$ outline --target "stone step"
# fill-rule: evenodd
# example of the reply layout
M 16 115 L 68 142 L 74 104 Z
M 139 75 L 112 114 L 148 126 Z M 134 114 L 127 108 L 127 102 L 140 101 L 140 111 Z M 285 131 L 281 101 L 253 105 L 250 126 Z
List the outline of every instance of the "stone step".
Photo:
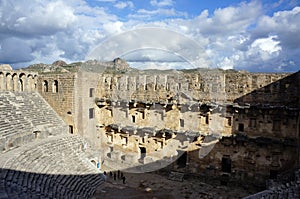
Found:
M 24 150 L 20 153 L 16 153 L 16 157 L 9 160 L 5 165 L 7 167 L 16 169 L 1 173 L 2 179 L 5 179 L 4 184 L 8 189 L 12 190 L 12 187 L 22 197 L 29 192 L 34 196 L 48 197 L 53 198 L 87 198 L 91 196 L 90 194 L 94 192 L 95 188 L 105 180 L 98 175 L 85 175 L 88 173 L 95 173 L 96 168 L 91 168 L 89 162 L 82 160 L 83 152 L 79 150 L 80 146 L 84 141 L 78 136 L 63 136 L 56 138 L 51 138 L 51 140 L 40 140 L 41 143 Z M 59 175 L 63 173 L 69 173 L 73 171 L 71 175 Z M 11 172 L 11 171 L 20 170 L 16 172 Z M 33 171 L 37 173 L 32 173 Z

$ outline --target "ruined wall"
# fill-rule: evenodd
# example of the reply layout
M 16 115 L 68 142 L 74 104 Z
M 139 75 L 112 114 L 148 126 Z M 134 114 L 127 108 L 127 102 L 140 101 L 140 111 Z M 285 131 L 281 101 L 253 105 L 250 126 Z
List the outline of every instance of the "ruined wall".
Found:
M 224 179 L 228 183 L 232 181 L 237 181 L 245 183 L 254 184 L 258 186 L 264 187 L 266 179 L 276 179 L 279 174 L 286 173 L 299 166 L 298 160 L 299 154 L 296 145 L 291 145 L 287 142 L 269 142 L 265 140 L 252 138 L 253 139 L 242 139 L 232 137 L 228 138 L 225 137 L 216 144 L 209 154 L 202 158 L 198 158 L 202 153 L 202 148 L 194 151 L 188 152 L 188 160 L 184 169 L 185 172 L 197 173 L 207 177 L 216 177 L 220 179 L 225 176 L 228 178 Z M 173 169 L 180 171 L 183 171 L 178 166 L 178 162 L 173 163 Z
M 122 71 L 94 73 L 80 70 L 75 73 L 53 74 L 40 74 L 37 80 L 37 90 L 66 122 L 69 126 L 72 133 L 78 133 L 89 140 L 96 148 L 102 152 L 101 157 L 111 162 L 112 166 L 121 164 L 126 168 L 147 165 L 157 162 L 160 166 L 173 161 L 172 169 L 197 173 L 204 173 L 221 177 L 225 174 L 230 179 L 244 179 L 262 181 L 269 177 L 273 177 L 286 170 L 298 166 L 299 158 L 297 147 L 300 127 L 299 116 L 299 72 L 291 75 L 287 74 L 269 74 L 214 70 L 201 70 L 188 71 L 136 71 L 126 72 Z M 13 79 L 9 72 L 1 72 L 0 77 L 0 82 L 6 82 L 5 78 L 12 79 L 8 83 L 0 84 L 0 88 L 15 88 L 16 83 L 11 83 Z M 186 157 L 177 162 L 172 158 L 186 152 Z M 14 77 L 31 77 L 28 75 L 18 74 Z
M 226 93 L 227 97 L 231 102 L 237 98 L 242 96 L 253 91 L 264 87 L 269 84 L 285 77 L 289 75 L 290 74 L 284 73 L 254 73 L 242 72 L 236 73 L 230 72 L 232 73 L 226 73 Z M 269 96 L 267 97 L 271 97 L 273 96 Z
M 200 149 L 188 152 L 187 165 L 184 170 L 190 172 L 199 173 L 216 176 L 221 176 L 226 173 L 228 180 L 239 180 L 257 182 L 264 184 L 266 179 L 271 178 L 276 178 L 277 174 L 283 173 L 299 166 L 299 153 L 298 149 L 299 135 L 299 110 L 291 110 L 284 108 L 264 108 L 252 107 L 250 108 L 232 108 L 232 135 L 228 136 L 223 136 L 217 144 L 211 144 L 212 149 L 209 149 L 205 141 L 201 145 Z M 176 162 L 172 168 L 181 171 Z M 226 167 L 230 168 L 227 171 Z
M 33 72 L 22 71 L 12 70 L 4 70 L 2 71 L 0 67 L 0 91 L 10 91 L 29 92 L 36 91 L 37 81 L 37 73 Z
M 69 132 L 72 133 L 78 133 L 78 132 L 75 120 L 75 94 L 74 96 L 75 86 L 76 74 L 74 73 L 52 74 L 40 74 L 38 77 L 37 90 L 42 96 L 51 106 L 56 112 L 66 123 L 69 127 Z
M 274 178 L 280 173 L 298 166 L 299 158 L 297 147 L 299 139 L 299 72 L 292 75 L 286 74 L 271 74 L 224 71 L 216 71 L 184 72 L 172 71 L 155 74 L 140 73 L 136 74 L 101 74 L 99 83 L 96 102 L 98 107 L 96 116 L 99 127 L 99 134 L 106 149 L 103 156 L 111 160 L 124 163 L 127 167 L 134 166 L 131 162 L 137 162 L 150 165 L 151 161 L 158 161 L 176 155 L 177 151 L 187 152 L 186 157 L 172 165 L 172 169 L 197 173 L 202 172 L 222 178 L 225 174 L 226 180 L 245 180 L 262 183 L 269 177 Z M 167 139 L 157 136 L 160 130 L 169 130 L 174 133 Z M 115 128 L 106 128 L 110 126 L 115 124 Z M 259 95 L 252 95 L 252 93 L 259 93 Z M 280 98 L 284 99 L 281 104 Z M 155 155 L 158 150 L 160 154 Z
M 297 139 L 299 135 L 298 123 L 299 117 L 299 110 L 296 110 L 284 107 L 257 107 L 253 106 L 253 107 L 242 109 L 238 109 L 236 113 L 233 118 L 234 122 L 233 131 L 235 133 L 241 132 L 247 135 L 255 137 L 267 137 L 279 139 Z
M 300 71 L 293 74 L 288 75 L 283 78 L 278 78 L 282 76 L 281 74 L 277 74 L 277 78 L 273 76 L 269 80 L 270 84 L 264 86 L 260 86 L 257 88 L 248 92 L 247 94 L 238 98 L 233 101 L 241 104 L 247 103 L 252 105 L 261 104 L 266 104 L 272 106 L 279 106 L 298 107 L 299 109 L 300 103 L 300 99 L 299 95 L 300 91 Z M 259 76 L 257 75 L 254 77 L 258 78 Z
M 231 135 L 233 131 L 237 128 L 232 126 L 234 120 L 241 120 L 248 123 L 254 118 L 249 119 L 233 118 L 233 111 L 227 111 L 230 107 L 223 103 L 232 103 L 236 98 L 241 97 L 259 87 L 263 88 L 268 84 L 281 78 L 288 74 L 253 74 L 245 72 L 226 71 L 218 70 L 197 70 L 192 72 L 168 71 L 164 71 L 160 74 L 145 74 L 146 72 L 133 73 L 129 74 L 113 74 L 105 73 L 100 76 L 98 87 L 96 92 L 98 108 L 96 116 L 99 126 L 106 126 L 112 124 L 121 124 L 124 126 L 137 126 L 152 127 L 158 129 L 164 128 L 179 131 L 191 131 L 208 132 L 221 135 Z M 207 104 L 206 111 L 201 110 L 202 104 Z M 276 120 L 276 113 L 274 112 L 271 120 Z M 272 95 L 267 97 L 271 99 Z
M 228 116 L 226 116 L 226 107 L 218 107 L 218 110 L 210 111 L 208 110 L 212 106 L 202 105 L 198 103 L 190 104 L 184 104 L 180 105 L 172 103 L 166 104 L 137 102 L 115 101 L 113 102 L 100 100 L 96 102 L 98 106 L 96 114 L 98 125 L 103 127 L 112 124 L 117 124 L 123 126 L 149 127 L 157 129 L 168 129 L 176 131 L 186 131 L 205 132 L 208 134 L 231 135 L 232 124 L 228 124 Z
M 237 98 L 242 96 L 252 91 L 263 87 L 288 75 L 289 74 L 270 74 L 229 71 L 217 70 L 202 70 L 184 71 L 172 71 L 154 72 L 144 71 L 120 74 L 110 74 L 108 73 L 104 74 L 100 77 L 99 88 L 99 98 L 131 100 L 150 102 L 169 102 L 176 99 L 179 103 L 184 103 L 193 100 L 204 102 L 232 102 Z

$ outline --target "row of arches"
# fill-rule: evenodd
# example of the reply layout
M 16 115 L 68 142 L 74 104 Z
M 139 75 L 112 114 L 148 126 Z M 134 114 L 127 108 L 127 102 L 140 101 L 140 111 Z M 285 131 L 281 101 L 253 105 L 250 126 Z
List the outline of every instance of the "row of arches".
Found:
M 52 93 L 58 93 L 58 80 L 54 80 L 52 83 Z M 43 83 L 43 90 L 41 91 L 46 92 L 50 92 L 49 89 L 49 82 L 46 80 L 44 80 Z
M 23 72 L 19 73 L 13 72 L 14 73 L 9 72 L 3 73 L 5 72 L 0 72 L 0 91 L 35 91 L 37 87 L 37 75 L 35 74 L 27 74 Z

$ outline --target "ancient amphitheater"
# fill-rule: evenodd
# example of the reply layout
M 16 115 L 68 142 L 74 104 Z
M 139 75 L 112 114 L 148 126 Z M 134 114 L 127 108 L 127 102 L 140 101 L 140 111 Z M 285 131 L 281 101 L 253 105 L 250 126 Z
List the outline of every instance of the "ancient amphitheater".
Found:
M 300 120 L 300 71 L 293 73 L 251 73 L 242 71 L 211 69 L 169 70 L 165 71 L 149 70 L 142 71 L 131 68 L 125 61 L 118 58 L 111 62 L 102 63 L 95 61 L 67 64 L 61 61 L 50 64 L 37 64 L 18 70 L 12 70 L 9 65 L 1 65 L 0 73 L 0 198 L 91 198 L 98 187 L 105 183 L 105 176 L 98 166 L 133 173 L 142 173 L 146 172 L 169 173 L 180 176 L 184 179 L 191 175 L 201 179 L 212 179 L 217 181 L 223 186 L 255 186 L 259 192 L 246 198 L 300 198 L 299 150 Z

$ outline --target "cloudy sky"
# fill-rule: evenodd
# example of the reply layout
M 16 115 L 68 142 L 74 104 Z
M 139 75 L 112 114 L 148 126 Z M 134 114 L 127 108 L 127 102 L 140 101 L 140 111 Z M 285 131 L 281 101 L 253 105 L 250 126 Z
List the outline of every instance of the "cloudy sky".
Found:
M 9 63 L 15 68 L 25 67 L 33 63 L 51 63 L 57 60 L 63 60 L 68 63 L 90 59 L 96 59 L 107 61 L 117 57 L 126 58 L 134 67 L 147 68 L 158 68 L 199 67 L 215 67 L 240 70 L 274 72 L 291 72 L 300 70 L 300 3 L 296 0 L 262 0 L 242 1 L 230 0 L 226 1 L 216 0 L 211 1 L 195 0 L 131 0 L 126 1 L 112 0 L 55 0 L 51 1 L 35 0 L 30 1 L 20 0 L 0 0 L 0 63 Z

